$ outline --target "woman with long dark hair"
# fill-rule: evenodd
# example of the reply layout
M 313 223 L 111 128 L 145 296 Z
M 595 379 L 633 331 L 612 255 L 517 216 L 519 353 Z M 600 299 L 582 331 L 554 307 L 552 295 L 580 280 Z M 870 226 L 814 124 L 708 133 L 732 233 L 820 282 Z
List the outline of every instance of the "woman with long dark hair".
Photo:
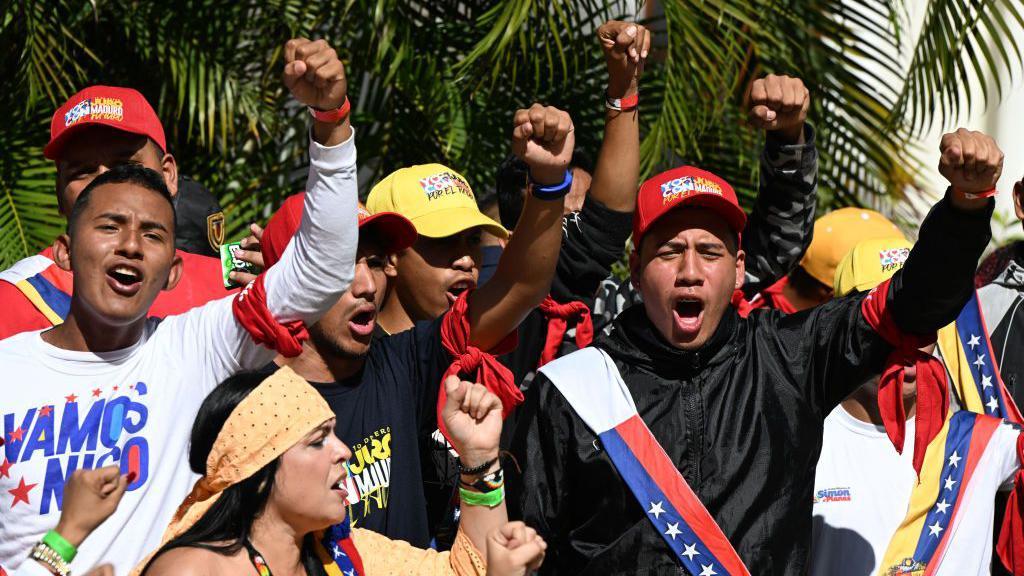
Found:
M 501 401 L 482 386 L 450 378 L 445 383 L 448 399 L 442 415 L 463 467 L 460 489 L 463 503 L 459 533 L 451 552 L 424 551 L 365 530 L 350 528 L 346 513 L 346 463 L 352 452 L 334 434 L 334 415 L 315 389 L 286 367 L 272 375 L 242 374 L 232 377 L 215 389 L 201 406 L 192 430 L 189 465 L 202 476 L 169 525 L 161 548 L 143 565 L 146 576 L 243 574 L 286 576 L 374 576 L 380 574 L 489 574 L 481 551 L 490 547 L 504 574 L 522 574 L 539 566 L 546 544 L 532 531 L 520 523 L 508 524 L 498 449 L 501 426 Z

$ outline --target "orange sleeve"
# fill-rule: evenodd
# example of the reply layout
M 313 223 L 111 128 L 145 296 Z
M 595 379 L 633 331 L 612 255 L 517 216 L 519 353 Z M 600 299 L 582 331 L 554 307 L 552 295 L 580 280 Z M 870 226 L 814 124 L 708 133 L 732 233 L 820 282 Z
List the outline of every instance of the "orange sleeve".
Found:
M 368 530 L 356 528 L 353 532 L 353 540 L 361 558 L 366 576 L 381 576 L 399 574 L 419 576 L 486 576 L 486 563 L 482 555 L 460 529 L 453 544 L 452 550 L 448 552 L 417 548 L 404 541 L 395 541 Z

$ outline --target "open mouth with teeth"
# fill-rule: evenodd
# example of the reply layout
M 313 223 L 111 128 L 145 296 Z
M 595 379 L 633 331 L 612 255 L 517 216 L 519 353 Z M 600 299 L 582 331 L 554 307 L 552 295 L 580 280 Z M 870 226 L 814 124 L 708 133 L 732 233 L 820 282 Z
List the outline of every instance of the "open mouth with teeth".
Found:
M 691 298 L 683 298 L 676 301 L 673 313 L 673 317 L 677 330 L 686 336 L 695 337 L 699 332 L 702 324 L 704 304 L 699 299 Z
M 117 293 L 124 296 L 133 296 L 140 290 L 143 277 L 142 271 L 132 266 L 122 264 L 110 268 L 107 272 L 107 284 Z
M 451 285 L 446 292 L 446 295 L 450 304 L 454 303 L 462 293 L 474 287 L 474 283 L 468 280 L 461 280 Z
M 335 492 L 339 494 L 343 500 L 347 499 L 348 495 L 348 491 L 346 485 L 347 473 L 343 473 L 337 481 L 331 485 L 330 489 Z
M 366 337 L 371 335 L 375 327 L 376 309 L 372 307 L 367 309 L 363 309 L 357 312 L 349 321 L 349 329 L 356 335 Z

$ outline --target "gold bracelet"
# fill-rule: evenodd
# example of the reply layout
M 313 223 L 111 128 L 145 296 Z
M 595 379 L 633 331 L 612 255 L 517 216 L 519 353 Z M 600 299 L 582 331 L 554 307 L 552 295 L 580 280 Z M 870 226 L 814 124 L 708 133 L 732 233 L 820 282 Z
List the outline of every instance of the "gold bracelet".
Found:
M 59 576 L 69 576 L 70 572 L 70 567 L 60 555 L 60 554 L 44 542 L 40 541 L 33 548 L 31 552 L 30 557 L 48 566 L 55 575 Z

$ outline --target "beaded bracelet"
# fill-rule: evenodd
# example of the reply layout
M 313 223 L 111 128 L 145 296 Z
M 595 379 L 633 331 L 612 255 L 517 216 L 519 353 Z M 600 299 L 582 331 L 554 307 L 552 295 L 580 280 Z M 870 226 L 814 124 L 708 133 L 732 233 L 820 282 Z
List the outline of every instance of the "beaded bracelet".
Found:
M 462 464 L 461 457 L 457 461 L 460 474 L 469 475 L 478 475 L 488 470 L 498 459 L 496 458 L 487 461 L 477 467 L 467 468 Z
M 69 563 L 64 560 L 59 553 L 44 542 L 40 540 L 32 549 L 30 555 L 31 558 L 44 564 L 50 568 L 50 571 L 59 576 L 68 576 L 70 569 Z

